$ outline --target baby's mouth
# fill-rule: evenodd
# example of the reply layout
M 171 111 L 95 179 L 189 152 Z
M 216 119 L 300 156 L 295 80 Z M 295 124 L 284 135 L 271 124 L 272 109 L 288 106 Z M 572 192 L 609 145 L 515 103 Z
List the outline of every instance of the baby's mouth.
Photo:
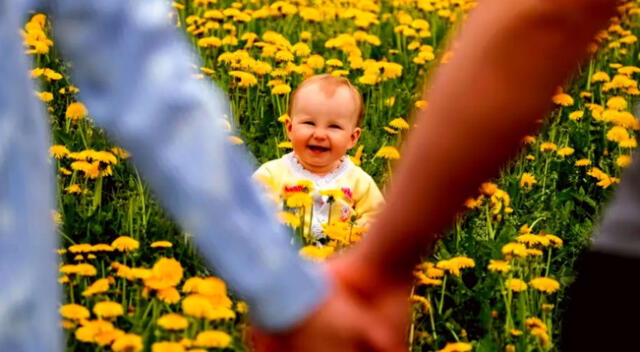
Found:
M 313 152 L 318 153 L 325 152 L 330 150 L 330 148 L 321 146 L 309 145 L 308 148 Z

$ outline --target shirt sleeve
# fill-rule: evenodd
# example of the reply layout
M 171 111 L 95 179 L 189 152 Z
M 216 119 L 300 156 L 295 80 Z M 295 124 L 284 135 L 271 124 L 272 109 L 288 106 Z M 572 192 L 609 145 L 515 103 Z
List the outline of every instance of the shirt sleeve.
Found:
M 193 79 L 192 64 L 197 62 L 186 41 L 170 23 L 168 2 L 160 0 L 109 0 L 101 1 L 55 0 L 48 3 L 53 20 L 54 32 L 66 58 L 72 63 L 73 78 L 80 88 L 81 98 L 88 107 L 92 118 L 133 155 L 132 159 L 161 202 L 187 231 L 194 234 L 195 242 L 207 260 L 238 294 L 250 303 L 254 322 L 268 330 L 277 331 L 289 328 L 303 319 L 326 297 L 329 282 L 323 268 L 302 260 L 289 244 L 286 232 L 272 215 L 251 178 L 250 165 L 245 151 L 229 143 L 220 122 L 230 114 L 228 101 L 211 82 Z
M 366 175 L 366 183 L 365 190 L 360 198 L 356 202 L 355 207 L 356 214 L 358 218 L 356 224 L 363 227 L 369 227 L 375 216 L 385 202 L 382 194 L 374 180 L 368 175 Z

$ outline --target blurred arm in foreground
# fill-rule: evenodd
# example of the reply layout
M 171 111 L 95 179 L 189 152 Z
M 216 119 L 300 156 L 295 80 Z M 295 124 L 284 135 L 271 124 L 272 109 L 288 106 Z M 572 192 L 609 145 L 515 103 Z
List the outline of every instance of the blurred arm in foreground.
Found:
M 497 175 L 500 168 L 517 152 L 524 136 L 535 131 L 536 123 L 549 110 L 551 98 L 556 87 L 564 82 L 587 52 L 588 44 L 614 13 L 616 0 L 520 0 L 516 1 L 482 0 L 462 27 L 452 59 L 440 67 L 424 97 L 430 105 L 417 115 L 417 126 L 405 145 L 403 158 L 395 171 L 386 206 L 369 234 L 358 247 L 330 264 L 331 269 L 347 287 L 360 294 L 360 298 L 397 325 L 396 336 L 402 336 L 407 323 L 409 306 L 407 300 L 412 282 L 411 269 L 432 247 L 438 234 L 452 223 L 455 214 L 461 211 L 464 199 L 472 195 L 481 182 Z
M 128 1 L 124 0 L 93 1 L 57 0 L 47 4 L 53 17 L 54 31 L 66 57 L 71 61 L 75 80 L 81 89 L 81 97 L 88 107 L 94 120 L 132 153 L 133 161 L 162 203 L 188 232 L 193 233 L 195 242 L 208 261 L 236 292 L 249 302 L 253 321 L 268 332 L 279 332 L 291 330 L 313 332 L 304 344 L 287 350 L 301 349 L 305 351 L 349 351 L 361 348 L 380 350 L 386 322 L 371 313 L 342 287 L 334 285 L 323 267 L 302 260 L 289 243 L 289 236 L 273 216 L 250 177 L 250 167 L 243 150 L 230 144 L 221 123 L 231 113 L 226 98 L 209 83 L 193 79 L 191 63 L 197 61 L 178 31 L 168 21 L 168 2 L 157 0 Z

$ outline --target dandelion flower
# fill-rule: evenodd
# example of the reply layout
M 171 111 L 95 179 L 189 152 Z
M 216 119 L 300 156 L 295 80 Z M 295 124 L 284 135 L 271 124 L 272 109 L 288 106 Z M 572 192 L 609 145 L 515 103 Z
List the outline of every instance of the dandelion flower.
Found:
M 605 72 L 600 71 L 595 73 L 591 76 L 591 81 L 592 83 L 599 82 L 606 82 L 610 81 L 610 76 Z
M 575 149 L 570 147 L 563 147 L 558 150 L 557 153 L 558 156 L 563 157 L 572 155 L 575 151 Z
M 504 245 L 501 250 L 503 254 L 504 255 L 508 258 L 512 257 L 516 257 L 525 258 L 527 255 L 526 247 L 523 244 L 511 242 Z
M 189 324 L 188 320 L 183 316 L 179 314 L 172 313 L 170 314 L 166 314 L 157 319 L 157 325 L 161 327 L 166 330 L 182 330 L 187 328 Z
M 198 334 L 194 343 L 196 346 L 208 348 L 224 348 L 230 345 L 232 339 L 230 335 L 222 331 L 212 330 L 204 331 Z
M 97 280 L 82 292 L 82 295 L 86 297 L 87 296 L 92 296 L 92 295 L 106 292 L 109 290 L 110 284 L 109 279 L 105 278 L 102 278 Z
M 437 351 L 440 352 L 467 352 L 472 350 L 472 346 L 470 343 L 462 342 L 457 342 L 453 343 L 447 343 L 443 349 Z
M 69 119 L 74 120 L 72 121 L 78 120 L 87 116 L 88 112 L 86 108 L 82 103 L 78 102 L 74 102 L 74 103 L 69 104 L 66 110 L 65 116 Z
M 374 156 L 378 157 L 391 160 L 396 160 L 400 158 L 400 154 L 398 150 L 394 147 L 392 146 L 383 146 Z
M 139 247 L 139 242 L 136 240 L 128 236 L 120 236 L 111 243 L 111 246 L 121 252 L 125 252 L 137 250 Z
M 520 180 L 520 187 L 522 188 L 531 189 L 533 185 L 537 183 L 537 181 L 533 174 L 529 173 L 523 173 Z
M 152 243 L 151 243 L 150 247 L 153 248 L 170 248 L 173 246 L 171 242 L 167 241 L 156 241 Z
M 95 304 L 93 308 L 93 312 L 100 318 L 113 318 L 122 315 L 124 312 L 122 305 L 120 303 L 109 301 L 103 301 Z
M 627 108 L 627 101 L 622 97 L 618 96 L 614 96 L 614 97 L 609 98 L 606 103 L 606 106 L 610 109 L 621 111 Z
M 575 121 L 580 120 L 584 115 L 584 111 L 573 111 L 575 112 L 571 112 L 568 117 L 572 120 Z
M 291 87 L 287 84 L 279 84 L 275 86 L 274 86 L 271 91 L 271 94 L 278 95 L 285 95 L 290 93 L 291 91 Z
M 89 310 L 82 305 L 74 304 L 66 304 L 60 307 L 59 312 L 61 316 L 67 319 L 74 320 L 81 320 L 89 318 L 90 314 Z
M 428 104 L 426 100 L 419 100 L 415 102 L 415 107 L 420 110 L 424 110 L 427 106 Z
M 632 160 L 631 156 L 629 155 L 621 155 L 616 159 L 616 163 L 619 167 L 623 167 L 623 168 L 627 167 L 631 164 Z
M 125 334 L 115 339 L 114 343 L 112 345 L 112 350 L 115 352 L 140 352 L 143 348 L 143 341 L 141 336 L 134 334 Z
M 544 142 L 540 144 L 540 151 L 545 152 L 553 151 L 557 150 L 557 145 L 551 142 Z
M 152 348 L 152 352 L 185 352 L 185 348 L 182 344 L 175 342 L 168 342 L 164 341 L 166 342 L 159 342 L 153 343 Z
M 49 148 L 49 154 L 53 157 L 57 159 L 60 159 L 68 155 L 71 152 L 63 145 L 54 145 Z
M 436 267 L 445 270 L 454 275 L 460 276 L 460 269 L 466 268 L 470 268 L 475 267 L 475 263 L 473 259 L 463 256 L 459 256 L 446 260 L 439 261 L 436 265 Z
M 150 277 L 144 280 L 145 285 L 153 289 L 160 290 L 176 286 L 181 280 L 183 276 L 183 269 L 179 261 L 172 258 L 160 258 L 154 265 L 151 271 L 152 273 Z
M 539 291 L 544 292 L 548 294 L 552 293 L 556 291 L 560 288 L 560 284 L 555 280 L 551 278 L 545 277 L 538 277 L 540 278 L 535 278 L 530 281 L 530 285 Z
M 588 159 L 584 158 L 576 161 L 574 165 L 578 167 L 585 166 L 589 166 L 591 163 L 592 162 Z
M 389 125 L 397 129 L 406 130 L 410 128 L 410 126 L 406 120 L 400 117 L 398 117 L 389 122 Z
M 314 245 L 310 245 L 304 247 L 300 249 L 299 254 L 304 257 L 308 259 L 321 261 L 324 260 L 333 254 L 335 250 L 335 248 L 331 246 L 318 247 Z
M 50 92 L 37 92 L 36 95 L 40 100 L 46 103 L 47 103 L 53 100 L 53 94 Z
M 514 292 L 521 292 L 527 289 L 527 284 L 522 280 L 517 278 L 513 278 L 506 281 L 505 284 L 507 288 Z
M 179 302 L 181 297 L 179 293 L 175 287 L 169 287 L 167 288 L 161 289 L 157 291 L 156 295 L 158 299 L 165 303 L 172 304 Z
M 490 260 L 490 264 L 488 266 L 488 270 L 495 272 L 507 273 L 511 268 L 511 265 L 506 262 L 507 261 L 497 260 Z
M 574 99 L 569 95 L 565 93 L 558 93 L 552 97 L 552 101 L 556 104 L 565 107 L 570 106 L 574 104 Z

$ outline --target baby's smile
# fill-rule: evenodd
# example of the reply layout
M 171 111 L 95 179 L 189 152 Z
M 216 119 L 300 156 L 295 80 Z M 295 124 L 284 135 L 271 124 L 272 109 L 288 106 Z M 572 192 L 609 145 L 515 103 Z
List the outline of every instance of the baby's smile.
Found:
M 331 148 L 322 146 L 316 145 L 307 145 L 308 149 L 315 153 L 321 153 L 330 151 L 330 149 Z

